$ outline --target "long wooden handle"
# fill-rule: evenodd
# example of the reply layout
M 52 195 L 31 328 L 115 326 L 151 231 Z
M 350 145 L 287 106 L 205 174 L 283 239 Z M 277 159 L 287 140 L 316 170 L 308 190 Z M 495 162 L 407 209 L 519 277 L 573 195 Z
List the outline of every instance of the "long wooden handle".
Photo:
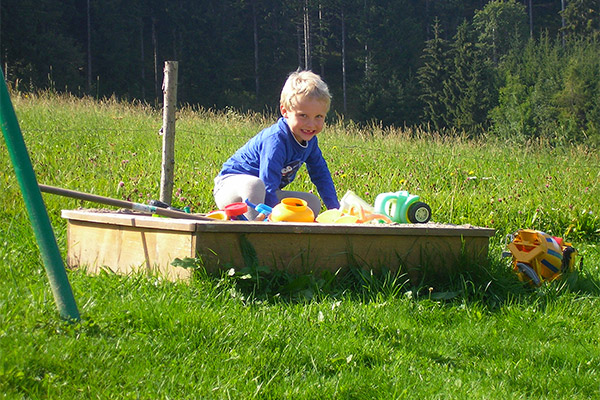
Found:
M 142 212 L 152 213 L 167 217 L 183 219 L 189 219 L 215 222 L 217 220 L 199 215 L 187 213 L 170 209 L 158 207 L 116 199 L 95 195 L 77 191 L 40 184 L 39 183 L 40 190 L 47 193 L 103 204 L 123 208 L 130 209 Z

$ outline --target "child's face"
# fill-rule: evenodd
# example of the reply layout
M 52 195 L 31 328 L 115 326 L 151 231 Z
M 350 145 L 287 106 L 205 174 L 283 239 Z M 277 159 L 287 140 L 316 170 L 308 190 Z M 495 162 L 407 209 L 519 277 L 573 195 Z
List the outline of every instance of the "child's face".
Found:
M 282 116 L 286 119 L 291 130 L 296 139 L 300 142 L 305 141 L 309 141 L 319 133 L 321 132 L 324 126 L 325 119 L 328 109 L 327 103 L 325 101 L 309 97 L 302 97 L 297 103 L 293 110 L 288 110 L 282 106 L 280 107 Z

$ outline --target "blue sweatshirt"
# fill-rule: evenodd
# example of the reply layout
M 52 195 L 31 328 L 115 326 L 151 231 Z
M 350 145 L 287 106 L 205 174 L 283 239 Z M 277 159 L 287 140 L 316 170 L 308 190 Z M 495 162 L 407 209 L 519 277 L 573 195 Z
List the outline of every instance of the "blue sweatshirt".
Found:
M 225 162 L 219 175 L 232 174 L 245 174 L 258 177 L 264 182 L 266 189 L 265 204 L 272 207 L 278 203 L 276 191 L 283 188 L 294 180 L 300 167 L 305 163 L 311 180 L 315 185 L 325 205 L 329 209 L 339 207 L 336 191 L 326 162 L 323 157 L 316 136 L 302 146 L 294 137 L 285 119 L 281 117 L 275 124 L 263 130 L 253 137 L 230 158 Z

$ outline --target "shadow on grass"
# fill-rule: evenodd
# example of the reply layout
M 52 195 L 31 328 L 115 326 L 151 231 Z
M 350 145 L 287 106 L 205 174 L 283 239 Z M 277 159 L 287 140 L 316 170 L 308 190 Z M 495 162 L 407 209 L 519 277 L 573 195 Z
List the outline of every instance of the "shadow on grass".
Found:
M 400 268 L 389 268 L 385 265 L 369 265 L 348 253 L 347 266 L 336 271 L 326 270 L 313 271 L 308 265 L 304 273 L 294 273 L 261 264 L 252 245 L 246 241 L 240 241 L 244 266 L 221 266 L 218 273 L 207 273 L 202 258 L 177 259 L 172 265 L 196 270 L 195 279 L 213 281 L 217 286 L 235 290 L 246 301 L 268 301 L 301 302 L 322 299 L 348 297 L 364 301 L 373 301 L 385 298 L 404 296 L 414 299 L 425 299 L 446 303 L 478 303 L 492 311 L 506 304 L 545 302 L 563 294 L 572 293 L 583 296 L 589 295 L 600 296 L 600 281 L 579 266 L 577 270 L 554 282 L 545 282 L 540 288 L 535 288 L 526 283 L 519 281 L 505 258 L 489 256 L 478 262 L 472 260 L 464 248 L 456 258 L 441 261 L 447 268 L 440 267 L 440 259 L 427 261 L 427 257 L 422 257 L 425 264 L 419 269 L 407 269 L 402 259 L 398 258 Z
M 508 304 L 513 304 L 539 302 L 544 303 L 565 294 L 570 293 L 583 296 L 589 295 L 600 296 L 600 281 L 584 271 L 576 271 L 557 281 L 545 283 L 539 288 L 534 288 L 518 280 L 517 276 L 512 272 L 506 260 L 489 258 L 485 264 L 470 263 L 466 260 L 462 260 L 460 271 L 443 275 L 422 273 L 417 280 L 409 278 L 409 273 L 404 270 L 394 271 L 383 266 L 374 268 L 357 265 L 340 269 L 334 273 L 327 271 L 312 272 L 297 274 L 271 268 L 257 263 L 255 259 L 250 261 L 242 268 L 229 266 L 218 273 L 207 273 L 201 261 L 197 259 L 179 260 L 175 265 L 196 269 L 195 279 L 212 281 L 215 285 L 235 290 L 245 301 L 278 302 L 293 303 L 327 299 L 351 298 L 366 302 L 403 296 L 418 300 L 424 299 L 448 304 L 465 303 L 478 303 L 491 311 Z

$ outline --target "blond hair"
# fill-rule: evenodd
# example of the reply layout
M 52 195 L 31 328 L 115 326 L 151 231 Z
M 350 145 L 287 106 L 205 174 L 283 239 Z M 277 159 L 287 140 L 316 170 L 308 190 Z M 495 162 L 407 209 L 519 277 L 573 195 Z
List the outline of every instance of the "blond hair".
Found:
M 327 104 L 327 110 L 330 107 L 331 97 L 327 84 L 323 81 L 319 75 L 307 70 L 298 70 L 289 75 L 282 89 L 280 100 L 280 106 L 288 110 L 294 109 L 299 99 L 307 97 L 323 101 Z

